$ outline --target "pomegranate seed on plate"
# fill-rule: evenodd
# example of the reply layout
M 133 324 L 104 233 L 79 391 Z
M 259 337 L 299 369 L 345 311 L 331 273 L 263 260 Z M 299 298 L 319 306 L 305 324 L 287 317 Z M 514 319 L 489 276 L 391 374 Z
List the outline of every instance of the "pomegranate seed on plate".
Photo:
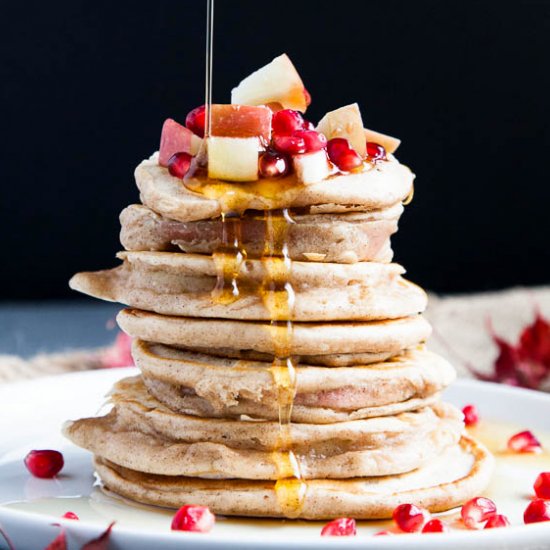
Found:
M 278 177 L 286 175 L 289 171 L 290 165 L 288 158 L 284 155 L 276 151 L 266 151 L 259 156 L 259 171 L 261 176 L 269 178 L 272 177 Z
M 350 171 L 361 166 L 363 161 L 359 154 L 351 148 L 347 139 L 343 138 L 333 138 L 327 142 L 327 151 L 330 159 L 341 171 Z
M 327 140 L 324 134 L 316 132 L 315 130 L 299 130 L 294 132 L 293 136 L 303 138 L 305 143 L 306 148 L 306 152 L 314 152 L 323 149 L 327 146 Z
M 169 173 L 173 176 L 181 179 L 185 176 L 189 169 L 192 161 L 192 156 L 184 152 L 174 154 L 169 160 L 168 163 L 168 169 Z
M 495 503 L 490 499 L 483 497 L 475 497 L 464 504 L 461 509 L 461 515 L 463 522 L 468 529 L 480 529 L 482 526 L 491 516 L 495 515 L 497 511 Z
M 385 160 L 387 156 L 386 155 L 386 151 L 383 146 L 373 142 L 367 142 L 366 149 L 368 158 L 374 160 Z
M 298 154 L 305 153 L 307 149 L 306 147 L 305 140 L 299 136 L 275 135 L 273 139 L 273 144 L 276 149 L 281 152 L 288 154 Z
M 78 520 L 80 519 L 76 513 L 69 511 L 62 516 L 62 518 L 74 520 Z
M 274 135 L 283 136 L 291 136 L 295 131 L 303 129 L 304 125 L 304 120 L 300 112 L 290 109 L 284 109 L 273 114 L 272 123 L 272 131 Z
M 507 445 L 509 450 L 520 453 L 537 453 L 542 451 L 542 447 L 541 444 L 531 431 L 527 430 L 513 435 L 508 441 Z
M 538 476 L 534 484 L 534 490 L 537 496 L 537 497 L 545 499 L 550 499 L 550 472 L 541 472 Z
M 321 532 L 321 536 L 356 536 L 356 523 L 354 519 L 350 518 L 339 518 L 329 522 L 323 527 Z
M 388 530 L 383 530 L 374 534 L 373 536 L 389 536 L 394 535 L 394 533 Z
M 203 138 L 204 136 L 206 121 L 206 108 L 204 104 L 192 110 L 187 114 L 185 123 L 187 128 L 200 137 Z
M 63 455 L 59 452 L 54 450 L 32 450 L 27 455 L 24 460 L 25 465 L 31 474 L 39 478 L 53 478 L 60 472 L 64 465 Z
M 526 509 L 524 513 L 524 522 L 527 524 L 541 522 L 550 521 L 550 500 L 546 500 L 538 498 L 530 502 Z
M 216 520 L 215 515 L 211 513 L 208 507 L 191 505 L 185 505 L 178 510 L 172 519 L 171 530 L 199 532 L 205 533 L 210 531 L 214 525 Z
M 510 526 L 510 523 L 507 517 L 501 514 L 495 514 L 490 516 L 484 527 L 484 529 L 498 528 Z
M 442 533 L 450 531 L 448 527 L 444 522 L 439 519 L 432 519 L 425 524 L 422 530 L 422 533 Z
M 478 410 L 476 406 L 472 404 L 465 406 L 462 411 L 464 415 L 464 422 L 466 426 L 472 426 L 476 425 L 479 421 L 479 414 Z
M 413 504 L 401 504 L 394 509 L 392 516 L 396 524 L 402 531 L 409 532 L 419 532 L 430 519 L 430 515 L 428 511 Z

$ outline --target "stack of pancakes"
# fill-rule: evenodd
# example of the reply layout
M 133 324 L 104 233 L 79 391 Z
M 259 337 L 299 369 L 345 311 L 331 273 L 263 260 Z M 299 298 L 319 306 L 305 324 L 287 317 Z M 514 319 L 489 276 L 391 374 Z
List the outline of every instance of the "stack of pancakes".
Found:
M 118 316 L 119 326 L 134 338 L 133 356 L 142 376 L 124 379 L 111 391 L 112 409 L 106 416 L 68 422 L 64 432 L 73 442 L 93 452 L 97 471 L 107 489 L 139 502 L 177 508 L 185 504 L 207 505 L 217 514 L 322 519 L 344 516 L 367 519 L 389 517 L 397 504 L 410 501 L 436 511 L 447 510 L 480 493 L 489 481 L 492 459 L 486 450 L 463 432 L 462 413 L 440 401 L 440 393 L 455 377 L 453 369 L 446 361 L 423 347 L 431 328 L 421 315 L 427 303 L 424 291 L 402 277 L 404 270 L 392 261 L 391 238 L 413 184 L 413 175 L 391 155 L 359 173 L 339 174 L 312 185 L 298 185 L 291 176 L 261 185 L 228 183 L 195 176 L 184 182 L 170 176 L 155 155 L 138 166 L 135 173 L 143 204 L 130 206 L 121 213 L 122 265 L 112 270 L 77 274 L 71 281 L 72 288 L 96 297 L 128 305 Z

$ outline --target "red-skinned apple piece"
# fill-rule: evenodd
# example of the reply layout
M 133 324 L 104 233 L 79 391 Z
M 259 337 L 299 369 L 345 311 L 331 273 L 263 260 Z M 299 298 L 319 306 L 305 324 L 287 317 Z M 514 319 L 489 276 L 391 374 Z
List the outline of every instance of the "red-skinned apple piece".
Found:
M 178 123 L 172 119 L 166 119 L 163 125 L 159 150 L 159 164 L 164 167 L 168 167 L 168 162 L 173 155 L 180 152 L 184 152 L 192 155 L 196 155 L 200 148 L 202 140 L 187 128 Z
M 212 104 L 211 125 L 211 136 L 247 138 L 248 137 L 260 137 L 265 143 L 269 143 L 271 136 L 271 130 L 272 112 L 268 107 L 262 106 L 234 105 L 235 104 Z

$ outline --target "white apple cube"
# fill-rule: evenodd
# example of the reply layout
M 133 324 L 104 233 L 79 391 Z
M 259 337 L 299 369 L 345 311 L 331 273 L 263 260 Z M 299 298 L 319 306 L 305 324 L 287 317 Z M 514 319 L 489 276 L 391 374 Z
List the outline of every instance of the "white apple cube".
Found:
M 383 146 L 387 153 L 394 153 L 400 145 L 401 141 L 397 138 L 384 134 L 369 129 L 365 129 L 366 142 L 373 142 Z
M 307 110 L 307 102 L 305 88 L 301 79 L 296 69 L 286 54 L 282 54 L 274 59 L 268 64 L 254 72 L 240 82 L 238 86 L 232 90 L 231 99 L 231 104 L 252 105 L 266 105 L 270 103 L 279 103 L 286 109 L 293 109 L 303 112 Z
M 325 150 L 321 150 L 315 152 L 307 153 L 293 156 L 293 161 L 294 169 L 298 180 L 302 183 L 306 185 L 317 183 L 327 178 L 330 172 L 330 168 Z
M 258 158 L 260 146 L 260 141 L 258 137 L 239 138 L 235 137 L 210 137 L 207 139 L 208 161 L 208 177 L 212 179 L 219 179 L 239 182 L 256 181 L 258 178 Z
M 360 111 L 357 102 L 329 112 L 324 116 L 318 124 L 316 130 L 324 134 L 329 140 L 333 138 L 340 137 L 348 139 L 351 147 L 360 155 L 364 157 L 366 154 L 366 143 L 364 127 Z

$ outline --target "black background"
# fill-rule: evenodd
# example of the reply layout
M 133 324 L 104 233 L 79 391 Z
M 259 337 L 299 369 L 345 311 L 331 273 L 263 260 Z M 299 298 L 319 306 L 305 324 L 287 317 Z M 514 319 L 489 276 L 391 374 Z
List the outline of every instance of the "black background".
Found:
M 404 141 L 397 156 L 417 173 L 416 198 L 402 219 L 400 232 L 394 240 L 397 261 L 406 265 L 411 279 L 436 291 L 467 291 L 548 282 L 550 197 L 548 113 L 550 24 L 550 2 L 333 1 L 271 2 L 217 0 L 216 11 L 214 101 L 229 102 L 231 88 L 245 76 L 284 51 L 291 56 L 314 100 L 308 115 L 316 122 L 326 111 L 358 100 L 366 126 L 398 136 Z M 203 1 L 125 2 L 3 2 L 0 30 L 1 49 L 2 193 L 0 212 L 3 245 L 0 273 L 0 299 L 73 297 L 66 280 L 76 270 L 112 267 L 118 246 L 118 214 L 125 205 L 138 199 L 132 176 L 135 165 L 157 148 L 162 122 L 168 116 L 183 121 L 188 110 L 203 102 L 204 8 Z

